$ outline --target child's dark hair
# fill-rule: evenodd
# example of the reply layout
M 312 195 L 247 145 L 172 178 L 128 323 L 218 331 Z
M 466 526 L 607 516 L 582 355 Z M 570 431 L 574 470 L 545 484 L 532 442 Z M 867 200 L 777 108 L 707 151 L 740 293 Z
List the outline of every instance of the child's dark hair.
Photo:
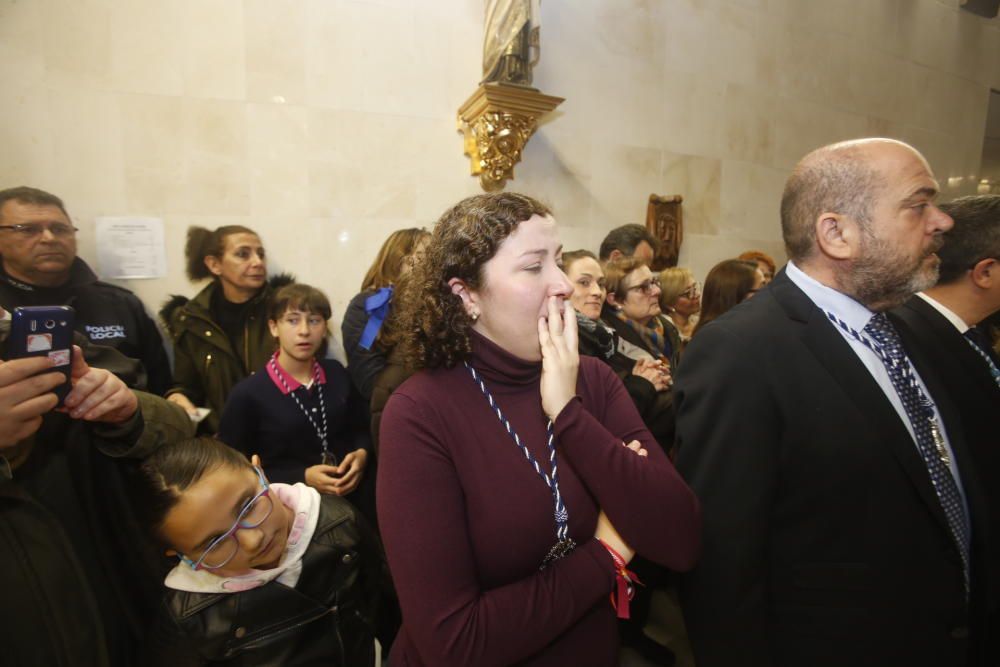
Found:
M 310 314 L 320 315 L 325 320 L 329 320 L 332 314 L 332 309 L 329 301 L 323 292 L 316 288 L 302 283 L 293 283 L 278 290 L 270 302 L 268 310 L 268 316 L 270 320 L 278 321 L 289 309 L 298 310 Z
M 332 315 L 332 310 L 329 300 L 322 291 L 312 286 L 301 283 L 293 283 L 278 290 L 272 298 L 268 308 L 268 318 L 277 323 L 288 310 L 298 310 L 308 314 L 321 316 L 327 322 Z M 327 335 L 316 352 L 316 358 L 325 358 L 328 349 L 329 339 Z
M 182 493 L 201 479 L 204 474 L 222 466 L 251 470 L 252 466 L 244 455 L 216 439 L 208 437 L 197 437 L 183 440 L 161 447 L 145 459 L 134 463 L 126 476 L 126 483 L 132 506 L 148 534 L 160 545 L 168 548 L 173 547 L 164 540 L 161 529 L 167 515 L 179 500 Z
M 226 238 L 231 235 L 242 233 L 257 235 L 253 230 L 241 225 L 226 225 L 213 230 L 195 226 L 189 226 L 185 248 L 186 271 L 188 278 L 193 282 L 214 276 L 205 264 L 205 257 L 211 256 L 220 258 L 224 255 Z

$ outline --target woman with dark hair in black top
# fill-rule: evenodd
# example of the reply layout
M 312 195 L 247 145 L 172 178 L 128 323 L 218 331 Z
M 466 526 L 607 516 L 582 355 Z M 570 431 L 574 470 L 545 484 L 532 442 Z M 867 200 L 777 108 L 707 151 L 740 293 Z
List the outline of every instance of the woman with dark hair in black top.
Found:
M 187 275 L 192 282 L 211 277 L 211 282 L 192 299 L 174 296 L 161 308 L 161 317 L 173 341 L 175 358 L 174 385 L 166 394 L 168 399 L 179 404 L 193 416 L 197 414 L 197 405 L 210 409 L 202 424 L 202 431 L 213 433 L 218 430 L 219 419 L 228 394 L 239 381 L 263 367 L 274 350 L 274 344 L 267 327 L 267 304 L 273 288 L 292 279 L 281 275 L 268 284 L 266 254 L 258 234 L 245 227 L 234 225 L 221 227 L 213 231 L 198 227 L 189 227 L 186 247 Z

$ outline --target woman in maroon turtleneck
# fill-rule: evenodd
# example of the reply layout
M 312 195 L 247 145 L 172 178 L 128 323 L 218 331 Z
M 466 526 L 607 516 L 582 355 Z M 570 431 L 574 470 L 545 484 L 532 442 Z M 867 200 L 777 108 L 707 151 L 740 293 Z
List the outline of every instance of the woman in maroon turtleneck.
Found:
M 613 598 L 620 614 L 628 607 L 623 568 L 636 552 L 675 570 L 691 568 L 700 548 L 699 503 L 649 434 L 617 377 L 600 361 L 578 356 L 574 313 L 565 304 L 572 288 L 559 266 L 562 250 L 549 209 L 522 194 L 500 193 L 470 197 L 446 212 L 435 227 L 425 262 L 415 269 L 414 281 L 398 301 L 408 363 L 421 370 L 395 391 L 384 412 L 377 488 L 379 520 L 403 613 L 403 626 L 391 650 L 391 666 L 469 665 L 608 666 L 617 664 L 618 644 Z

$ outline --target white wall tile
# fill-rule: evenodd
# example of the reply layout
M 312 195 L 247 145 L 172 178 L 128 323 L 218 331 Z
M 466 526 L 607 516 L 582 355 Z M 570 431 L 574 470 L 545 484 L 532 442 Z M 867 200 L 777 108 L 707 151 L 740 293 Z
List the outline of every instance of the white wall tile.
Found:
M 36 83 L 44 79 L 46 63 L 46 52 L 37 46 L 44 41 L 45 29 L 42 16 L 45 9 L 42 2 L 17 2 L 8 0 L 0 3 L 0 78 L 8 84 L 25 84 Z
M 242 0 L 172 0 L 180 6 L 185 27 L 181 39 L 183 46 L 182 94 L 186 96 L 240 100 L 245 99 L 247 73 L 243 5 Z
M 169 291 L 194 292 L 183 276 L 181 254 L 187 226 L 241 223 L 261 231 L 276 266 L 326 290 L 334 303 L 336 320 L 385 236 L 399 227 L 428 226 L 454 201 L 481 190 L 464 154 L 454 114 L 481 79 L 482 0 L 414 3 L 410 0 L 0 0 L 0 143 L 0 185 L 33 184 L 62 194 L 87 230 L 96 215 L 160 215 L 166 220 L 170 273 L 165 279 L 128 283 L 156 305 Z M 567 99 L 533 136 L 507 188 L 537 196 L 553 206 L 567 247 L 596 246 L 610 227 L 643 220 L 649 193 L 684 195 L 687 231 L 680 259 L 701 277 L 718 261 L 754 246 L 783 258 L 777 210 L 784 179 L 799 156 L 827 141 L 880 134 L 910 141 L 926 154 L 947 195 L 967 192 L 977 177 L 988 88 L 1000 88 L 1000 22 L 971 16 L 951 0 L 580 0 L 542 5 L 542 54 L 533 85 Z M 92 236 L 81 235 L 81 254 L 94 254 Z
M 188 62 L 185 53 L 187 32 L 180 2 L 144 2 L 140 0 L 125 0 L 112 5 L 110 17 L 109 41 L 111 62 L 110 85 L 115 91 L 167 95 L 181 95 L 184 90 L 184 77 Z M 52 9 L 60 14 L 75 3 L 59 0 L 49 0 L 58 6 Z
M 256 102 L 273 102 L 295 104 L 305 104 L 307 13 L 306 4 L 299 0 L 244 0 L 244 20 L 246 77 L 246 99 Z

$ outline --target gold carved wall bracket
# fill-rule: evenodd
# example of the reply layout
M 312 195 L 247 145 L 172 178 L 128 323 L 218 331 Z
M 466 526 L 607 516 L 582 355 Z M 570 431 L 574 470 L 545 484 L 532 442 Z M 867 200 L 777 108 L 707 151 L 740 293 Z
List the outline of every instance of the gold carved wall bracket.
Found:
M 465 154 L 470 157 L 472 175 L 477 175 L 484 190 L 491 191 L 503 189 L 506 181 L 513 178 L 513 168 L 520 160 L 525 146 L 536 129 L 540 118 L 557 107 L 564 98 L 545 95 L 536 89 L 518 85 L 491 82 L 481 84 L 458 111 L 458 125 L 464 136 Z

